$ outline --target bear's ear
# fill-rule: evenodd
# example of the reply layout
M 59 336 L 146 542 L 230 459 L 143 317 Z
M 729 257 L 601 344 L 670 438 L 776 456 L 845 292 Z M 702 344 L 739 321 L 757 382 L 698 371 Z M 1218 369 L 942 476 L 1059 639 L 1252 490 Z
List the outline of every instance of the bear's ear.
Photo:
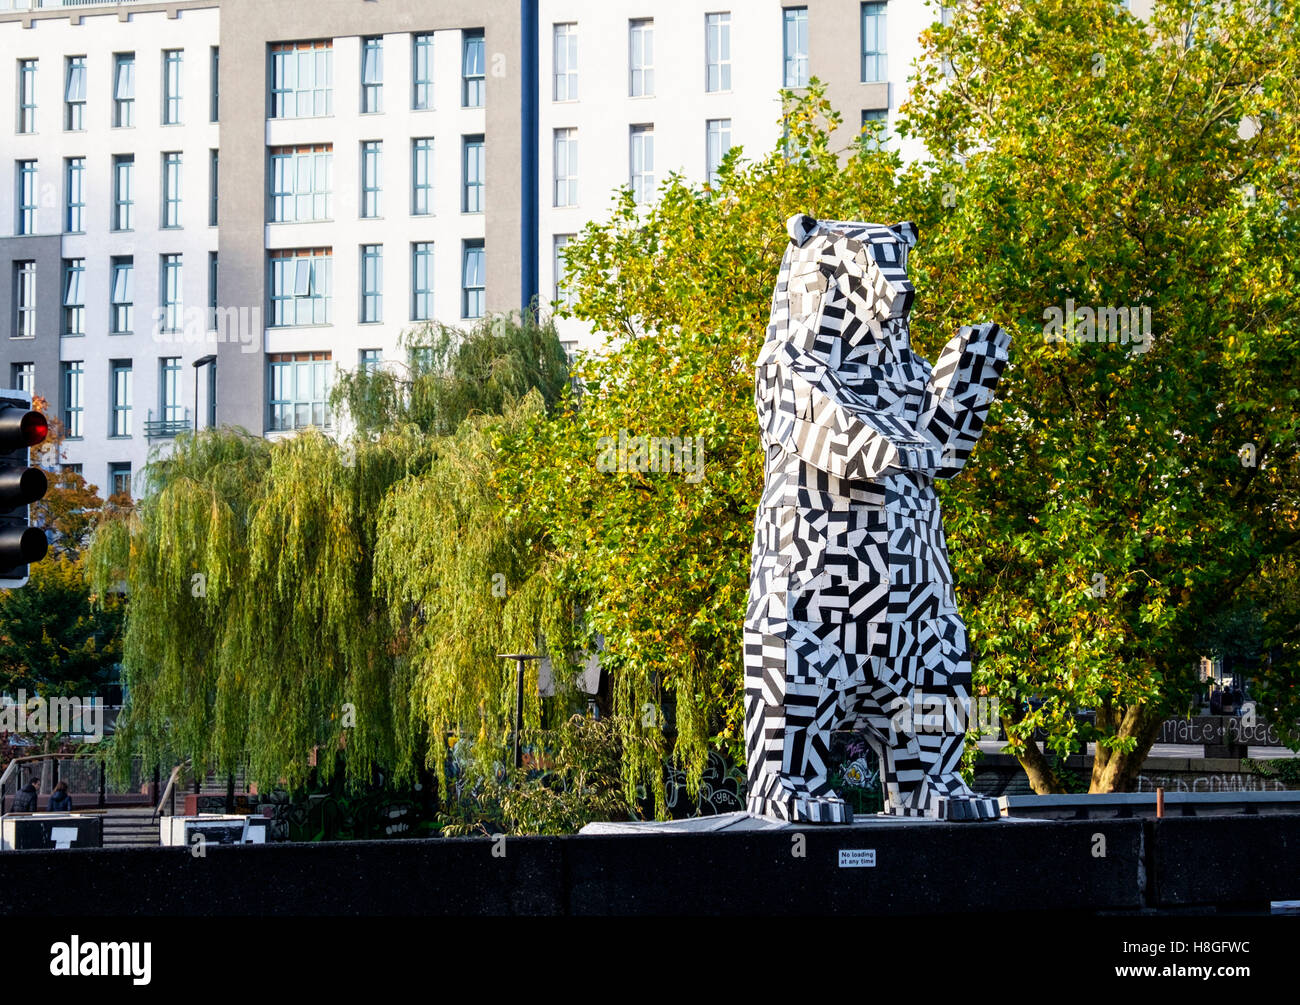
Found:
M 806 241 L 817 224 L 817 220 L 812 216 L 805 214 L 796 214 L 788 219 L 786 225 L 791 243 L 797 247 L 801 247 Z
M 913 248 L 917 242 L 918 236 L 915 225 L 909 221 L 904 221 L 890 225 L 890 229 L 896 234 L 901 242 L 909 249 Z

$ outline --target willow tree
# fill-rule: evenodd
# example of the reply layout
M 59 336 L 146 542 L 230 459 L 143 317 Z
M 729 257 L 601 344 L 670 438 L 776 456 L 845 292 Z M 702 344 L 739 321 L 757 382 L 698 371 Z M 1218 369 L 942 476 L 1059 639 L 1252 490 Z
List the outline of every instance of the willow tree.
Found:
M 1091 788 L 1100 791 L 1130 789 L 1165 716 L 1184 712 L 1200 688 L 1196 668 L 1209 628 L 1300 545 L 1300 454 L 1297 443 L 1300 374 L 1299 234 L 1300 108 L 1295 81 L 1300 38 L 1296 7 L 1253 0 L 1157 2 L 1147 24 L 1107 0 L 1030 0 L 1014 5 L 958 3 L 949 28 L 930 31 L 904 128 L 924 142 L 932 157 L 909 181 L 922 240 L 917 250 L 918 338 L 938 342 L 957 316 L 998 320 L 1013 336 L 1012 360 L 989 418 L 995 429 L 944 498 L 956 577 L 977 652 L 977 682 L 999 697 L 1011 743 L 1037 792 L 1060 791 L 1063 782 L 1033 733 L 1044 729 L 1049 753 L 1064 756 L 1096 741 Z M 1079 708 L 1096 710 L 1095 726 L 1075 719 Z M 1131 325 L 1118 328 L 1114 308 L 1125 310 Z M 1296 681 L 1293 631 L 1287 672 Z
M 374 586 L 395 637 L 402 639 L 402 661 L 410 673 L 412 713 L 430 739 L 428 763 L 445 787 L 447 744 L 468 740 L 480 772 L 503 760 L 513 729 L 516 665 L 498 657 L 503 653 L 549 654 L 559 699 L 544 709 L 538 695 L 538 663 L 529 663 L 525 689 L 524 723 L 529 730 L 558 726 L 572 709 L 576 697 L 571 684 L 576 653 L 574 601 L 549 542 L 549 530 L 528 507 L 513 502 L 504 492 L 498 474 L 518 450 L 520 439 L 546 411 L 541 392 L 534 390 L 501 416 L 478 416 L 463 420 L 454 435 L 434 439 L 434 456 L 427 470 L 398 482 L 379 507 Z
M 248 533 L 254 506 L 264 493 L 272 446 L 264 440 L 243 433 L 217 430 L 178 437 L 172 452 L 144 469 L 145 486 L 138 507 L 98 524 L 89 553 L 95 589 L 104 596 L 124 589 L 130 597 L 123 642 L 123 682 L 129 696 L 108 749 L 117 769 L 124 774 L 133 755 L 140 755 L 148 765 L 168 767 L 189 756 L 199 765 L 234 769 L 244 760 L 250 716 L 243 671 L 238 662 L 242 608 L 247 603 Z
M 316 753 L 323 779 L 334 771 L 339 750 L 350 780 L 368 779 L 377 765 L 397 780 L 410 780 L 425 763 L 441 770 L 446 734 L 462 731 L 461 720 L 443 713 L 475 707 L 469 730 L 479 730 L 478 708 L 499 722 L 508 706 L 501 682 L 506 669 L 493 659 L 494 676 L 469 693 L 462 688 L 474 676 L 440 678 L 445 668 L 428 664 L 432 634 L 469 632 L 486 640 L 452 654 L 534 643 L 543 624 L 536 617 L 527 633 L 530 589 L 519 590 L 527 545 L 504 541 L 479 553 L 475 549 L 492 536 L 512 533 L 491 490 L 496 421 L 481 415 L 464 420 L 453 435 L 436 432 L 452 416 L 493 408 L 538 407 L 515 400 L 539 386 L 553 397 L 556 367 L 567 386 L 562 349 L 543 327 L 507 320 L 418 354 L 415 384 L 395 384 L 387 406 L 354 423 L 359 433 L 342 444 L 313 429 L 273 442 L 226 428 L 178 438 L 171 453 L 150 463 L 140 506 L 101 522 L 91 550 L 96 580 L 103 591 L 123 584 L 130 598 L 123 658 L 130 698 L 112 748 L 120 770 L 134 753 L 166 768 L 188 756 L 200 770 L 244 770 L 260 785 L 303 783 Z M 488 618 L 460 618 L 466 605 L 456 596 L 475 557 L 489 564 L 480 577 L 489 586 L 498 570 L 511 578 L 510 603 L 483 606 Z M 466 391 L 479 372 L 470 362 L 498 373 L 496 388 L 474 399 Z M 432 585 L 425 569 L 404 561 L 412 553 L 435 561 Z M 546 632 L 567 652 L 559 621 Z M 342 404 L 380 400 L 343 393 Z

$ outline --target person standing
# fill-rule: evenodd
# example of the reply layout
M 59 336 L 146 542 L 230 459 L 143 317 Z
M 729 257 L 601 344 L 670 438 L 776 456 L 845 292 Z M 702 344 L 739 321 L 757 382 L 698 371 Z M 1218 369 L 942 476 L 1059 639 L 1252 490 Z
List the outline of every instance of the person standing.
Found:
M 68 782 L 60 781 L 56 786 L 49 799 L 47 806 L 47 811 L 54 812 L 66 812 L 72 810 L 72 800 L 68 790 Z
M 30 812 L 35 812 L 38 804 L 38 789 L 36 781 L 32 779 L 26 787 L 21 788 L 15 796 L 11 812 L 15 813 Z

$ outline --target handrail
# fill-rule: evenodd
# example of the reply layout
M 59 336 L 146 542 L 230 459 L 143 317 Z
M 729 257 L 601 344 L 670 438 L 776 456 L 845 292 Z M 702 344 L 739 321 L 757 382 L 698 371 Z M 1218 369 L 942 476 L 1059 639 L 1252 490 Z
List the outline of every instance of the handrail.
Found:
M 190 763 L 189 759 L 186 759 L 176 765 L 171 772 L 167 784 L 164 788 L 158 804 L 151 815 L 151 821 L 157 819 L 160 814 L 162 809 L 173 789 L 180 772 L 184 766 Z
M 34 761 L 42 761 L 54 758 L 88 758 L 94 755 L 80 754 L 73 752 L 52 752 L 47 754 L 24 755 L 12 758 L 0 777 L 0 791 L 5 786 L 11 774 L 15 770 L 15 766 L 23 762 Z

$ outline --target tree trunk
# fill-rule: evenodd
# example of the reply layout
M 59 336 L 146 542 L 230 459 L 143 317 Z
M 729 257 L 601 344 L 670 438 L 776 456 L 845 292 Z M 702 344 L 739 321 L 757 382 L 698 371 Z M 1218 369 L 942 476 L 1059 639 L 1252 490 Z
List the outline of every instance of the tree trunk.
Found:
M 1064 785 L 1039 748 L 1036 741 L 1032 737 L 1024 739 L 1024 753 L 1016 755 L 1035 793 L 1040 795 L 1062 793 L 1066 791 Z M 1018 719 L 1002 716 L 1004 730 L 1010 735 L 1010 728 Z
M 1089 791 L 1099 793 L 1135 791 L 1138 776 L 1159 731 L 1164 717 L 1163 711 L 1140 703 L 1118 709 L 1107 702 L 1097 709 L 1097 724 L 1103 733 L 1110 733 L 1121 738 L 1135 737 L 1137 742 L 1132 752 L 1125 753 L 1106 748 L 1097 743 Z

